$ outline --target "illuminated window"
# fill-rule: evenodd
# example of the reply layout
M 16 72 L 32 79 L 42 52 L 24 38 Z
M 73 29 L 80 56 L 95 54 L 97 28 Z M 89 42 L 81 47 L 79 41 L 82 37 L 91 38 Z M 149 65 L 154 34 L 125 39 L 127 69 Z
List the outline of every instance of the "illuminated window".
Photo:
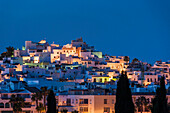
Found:
M 102 82 L 102 78 L 100 78 L 100 82 Z
M 84 107 L 84 112 L 88 112 L 88 107 Z
M 88 99 L 79 99 L 79 104 L 88 104 Z
M 83 112 L 83 107 L 80 107 L 80 112 Z
M 79 99 L 79 104 L 83 104 L 83 99 Z
M 110 108 L 108 107 L 104 107 L 104 112 L 110 113 Z

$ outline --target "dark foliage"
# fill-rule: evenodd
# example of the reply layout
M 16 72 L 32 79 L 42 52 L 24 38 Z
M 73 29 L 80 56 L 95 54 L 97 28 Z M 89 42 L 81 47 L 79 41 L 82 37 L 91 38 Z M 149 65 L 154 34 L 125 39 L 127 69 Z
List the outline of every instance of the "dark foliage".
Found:
M 164 79 L 166 78 L 162 77 L 161 76 L 160 84 L 160 88 L 157 89 L 155 98 L 154 99 L 152 103 L 153 105 L 152 109 L 152 113 L 168 113 L 167 101 L 166 94 L 165 83 Z
M 53 91 L 54 90 L 50 90 L 50 91 L 47 98 L 47 113 L 56 113 L 56 102 L 55 95 Z
M 6 48 L 7 50 L 7 51 L 2 53 L 1 56 L 1 58 L 7 57 L 11 57 L 14 53 L 14 48 L 10 46 Z
M 117 84 L 116 99 L 115 109 L 115 113 L 134 113 L 134 105 L 132 99 L 131 91 L 129 87 L 129 81 L 127 77 L 127 73 L 126 72 L 122 72 L 122 73 L 119 80 Z

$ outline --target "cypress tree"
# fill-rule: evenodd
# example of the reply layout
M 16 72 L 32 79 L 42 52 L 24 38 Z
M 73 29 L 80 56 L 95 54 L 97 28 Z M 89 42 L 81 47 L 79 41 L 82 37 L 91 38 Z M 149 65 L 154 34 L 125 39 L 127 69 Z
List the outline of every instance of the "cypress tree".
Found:
M 56 100 L 53 90 L 50 90 L 50 91 L 47 98 L 47 113 L 56 113 Z
M 168 113 L 167 103 L 166 92 L 165 83 L 164 79 L 166 78 L 162 77 L 161 76 L 160 84 L 160 88 L 157 88 L 156 95 L 152 103 L 153 105 L 152 109 L 152 113 Z
M 132 99 L 131 91 L 129 87 L 129 81 L 127 77 L 127 73 L 126 72 L 122 72 L 122 73 L 117 84 L 116 97 L 115 112 L 116 113 L 134 113 L 134 105 Z

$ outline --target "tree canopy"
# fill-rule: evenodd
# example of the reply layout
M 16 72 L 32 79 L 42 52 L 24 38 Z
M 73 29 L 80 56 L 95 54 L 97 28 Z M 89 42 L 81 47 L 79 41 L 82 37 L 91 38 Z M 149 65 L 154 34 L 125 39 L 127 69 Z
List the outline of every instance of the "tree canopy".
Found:
M 47 98 L 47 113 L 56 113 L 56 102 L 55 95 L 53 91 L 54 90 L 50 90 L 50 91 Z
M 164 79 L 166 78 L 162 77 L 161 76 L 160 84 L 160 88 L 157 88 L 156 95 L 152 103 L 153 103 L 152 112 L 153 113 L 168 113 L 167 103 L 166 92 L 165 83 Z
M 134 105 L 132 99 L 131 91 L 129 87 L 129 81 L 127 77 L 127 73 L 126 72 L 122 72 L 122 73 L 117 84 L 116 97 L 115 112 L 116 113 L 134 113 Z

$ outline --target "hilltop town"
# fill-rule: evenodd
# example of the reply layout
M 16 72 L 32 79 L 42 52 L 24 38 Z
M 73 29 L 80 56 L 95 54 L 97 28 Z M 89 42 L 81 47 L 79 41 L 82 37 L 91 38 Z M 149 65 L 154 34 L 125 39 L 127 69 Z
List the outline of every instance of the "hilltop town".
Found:
M 25 41 L 25 46 L 19 49 L 15 49 L 12 47 L 7 47 L 7 51 L 2 53 L 0 57 L 0 112 L 5 113 L 10 113 L 14 110 L 10 101 L 12 95 L 16 95 L 25 99 L 24 101 L 25 105 L 22 109 L 23 112 L 28 113 L 38 113 L 37 106 L 41 103 L 46 109 L 46 99 L 47 95 L 46 92 L 50 89 L 54 90 L 56 101 L 56 107 L 59 111 L 66 110 L 70 113 L 75 110 L 80 112 L 78 113 L 115 113 L 115 108 L 117 83 L 122 72 L 126 72 L 129 80 L 130 87 L 132 94 L 132 98 L 137 112 L 151 112 L 150 108 L 151 102 L 155 96 L 156 90 L 159 86 L 159 83 L 162 76 L 165 77 L 165 87 L 167 91 L 167 100 L 170 104 L 170 91 L 169 87 L 170 79 L 170 61 L 155 61 L 154 65 L 146 62 L 143 62 L 136 58 L 130 60 L 130 56 L 111 56 L 107 54 L 103 54 L 102 51 L 97 50 L 94 46 L 88 45 L 88 43 L 84 42 L 82 38 L 75 39 L 77 40 L 72 40 L 70 44 L 62 45 L 53 43 L 49 44 L 46 40 L 42 40 L 38 42 L 29 41 Z M 147 104 L 142 108 L 136 105 L 140 97 L 144 97 L 147 101 Z M 42 93 L 42 99 L 37 100 L 32 96 L 36 96 L 37 92 L 44 92 L 44 96 Z M 47 109 L 40 111 L 45 113 Z

